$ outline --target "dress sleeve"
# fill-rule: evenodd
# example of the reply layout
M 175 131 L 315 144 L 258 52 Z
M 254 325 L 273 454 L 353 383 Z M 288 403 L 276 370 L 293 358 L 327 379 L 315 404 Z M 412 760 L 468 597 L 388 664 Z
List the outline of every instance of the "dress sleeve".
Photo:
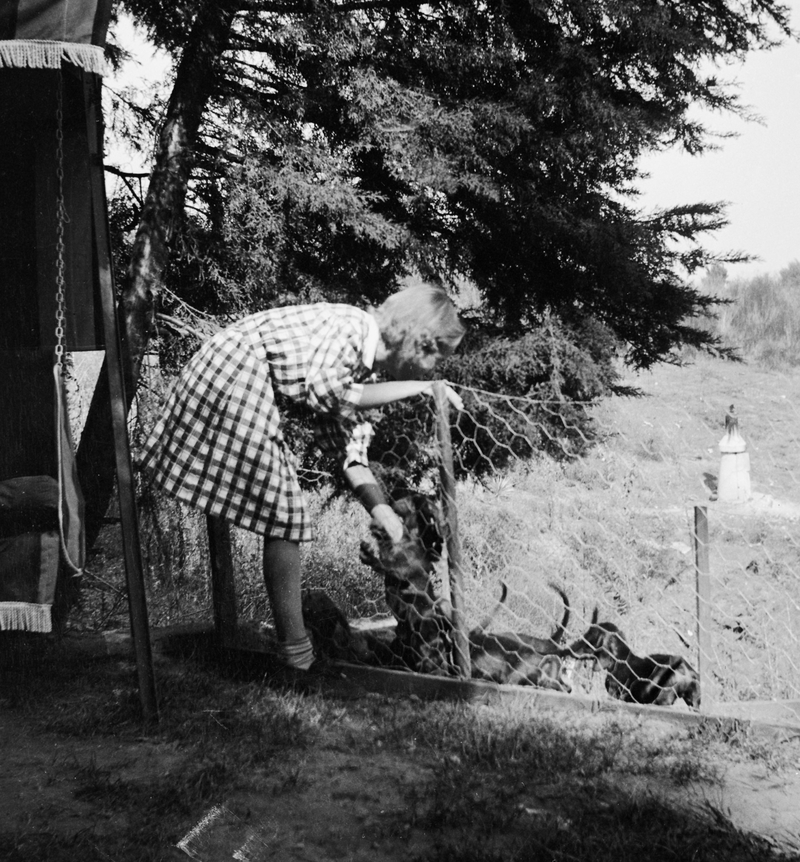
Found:
M 312 352 L 305 381 L 307 402 L 310 408 L 318 413 L 315 432 L 316 441 L 323 451 L 342 457 L 344 469 L 356 463 L 369 467 L 368 448 L 373 435 L 372 425 L 356 409 L 361 400 L 364 384 L 360 382 L 366 372 L 364 361 L 365 344 L 368 339 L 368 324 L 357 317 L 333 317 L 325 338 L 320 340 L 319 346 Z
M 352 422 L 334 417 L 321 417 L 315 428 L 315 435 L 317 443 L 322 450 L 332 454 L 343 455 L 342 467 L 346 469 L 354 463 L 369 467 L 368 448 L 373 436 L 373 426 L 368 422 Z

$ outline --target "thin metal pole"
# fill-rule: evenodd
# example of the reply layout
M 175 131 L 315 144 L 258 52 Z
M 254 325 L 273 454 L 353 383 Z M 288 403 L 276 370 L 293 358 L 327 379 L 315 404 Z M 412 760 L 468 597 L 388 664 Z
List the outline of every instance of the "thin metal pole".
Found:
M 460 677 L 468 679 L 471 675 L 471 664 L 469 654 L 469 642 L 464 619 L 464 607 L 462 559 L 458 528 L 452 443 L 449 417 L 450 407 L 442 381 L 433 385 L 437 414 L 437 435 L 441 454 L 440 470 L 444 515 L 446 524 L 448 563 L 451 599 L 453 609 L 454 657 L 456 669 Z
M 711 653 L 709 647 L 709 620 L 710 598 L 709 537 L 707 513 L 706 507 L 694 506 L 694 527 L 693 540 L 695 556 L 696 584 L 696 624 L 698 673 L 700 682 L 701 698 L 701 709 L 707 709 L 710 705 L 710 684 L 709 661 Z
M 102 161 L 99 151 L 94 100 L 99 98 L 99 87 L 86 86 L 87 126 L 91 158 L 90 173 L 92 208 L 105 343 L 107 372 L 110 394 L 117 481 L 132 637 L 136 662 L 143 719 L 147 723 L 158 722 L 158 714 L 138 521 L 127 427 L 127 416 L 120 342 L 118 327 L 108 231 Z

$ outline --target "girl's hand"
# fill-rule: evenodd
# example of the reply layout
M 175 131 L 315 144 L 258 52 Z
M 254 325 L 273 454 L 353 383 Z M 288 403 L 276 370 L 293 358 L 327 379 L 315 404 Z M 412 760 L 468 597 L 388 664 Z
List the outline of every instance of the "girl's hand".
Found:
M 402 539 L 404 530 L 403 523 L 389 504 L 379 504 L 372 509 L 371 514 L 373 526 L 382 530 L 388 535 L 393 544 L 397 543 Z
M 450 385 L 443 381 L 444 383 L 446 396 L 451 405 L 455 407 L 459 411 L 463 410 L 464 406 L 463 401 L 459 395 Z

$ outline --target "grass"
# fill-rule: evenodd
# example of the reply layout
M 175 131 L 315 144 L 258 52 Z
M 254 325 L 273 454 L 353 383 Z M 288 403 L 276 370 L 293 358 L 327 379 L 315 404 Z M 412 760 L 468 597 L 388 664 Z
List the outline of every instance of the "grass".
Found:
M 719 811 L 687 808 L 678 801 L 689 783 L 715 784 L 726 763 L 750 757 L 771 757 L 773 769 L 800 757 L 797 745 L 768 753 L 746 738 L 720 739 L 701 731 L 657 733 L 635 722 L 600 716 L 575 724 L 522 707 L 488 707 L 371 697 L 344 704 L 330 698 L 277 691 L 234 666 L 187 658 L 158 661 L 162 722 L 144 741 L 135 716 L 135 681 L 132 663 L 118 658 L 53 657 L 42 651 L 3 668 L 3 709 L 32 731 L 68 741 L 75 753 L 50 770 L 54 782 L 68 781 L 74 799 L 91 807 L 91 817 L 79 828 L 53 827 L 47 814 L 33 812 L 29 821 L 0 831 L 0 857 L 10 860 L 162 860 L 176 858 L 172 848 L 210 806 L 223 802 L 241 813 L 244 799 L 271 800 L 302 818 L 302 800 L 311 798 L 316 817 L 326 798 L 313 796 L 324 774 L 315 764 L 343 753 L 354 777 L 350 786 L 339 785 L 340 798 L 358 801 L 363 780 L 354 764 L 402 761 L 415 767 L 415 781 L 399 784 L 399 803 L 391 812 L 374 811 L 376 841 L 406 840 L 422 851 L 412 857 L 420 862 L 552 859 L 640 860 L 645 846 L 648 859 L 740 862 L 745 859 L 776 860 L 782 858 L 768 842 L 738 832 Z M 158 746 L 160 767 L 147 772 L 135 768 L 143 744 Z M 100 757 L 104 742 L 117 753 L 115 758 Z
M 716 701 L 763 700 L 800 697 L 800 666 L 797 662 L 800 600 L 796 521 L 773 510 L 797 500 L 800 391 L 795 378 L 703 358 L 687 368 L 666 368 L 626 380 L 644 391 L 641 400 L 613 399 L 597 408 L 596 417 L 603 438 L 593 450 L 576 462 L 558 463 L 545 459 L 517 465 L 503 475 L 504 484 L 459 487 L 459 525 L 467 566 L 467 596 L 470 619 L 478 619 L 493 602 L 501 578 L 509 583 L 512 598 L 497 627 L 539 632 L 549 631 L 560 610 L 547 583 L 553 579 L 567 588 L 574 609 L 570 637 L 581 633 L 594 609 L 623 628 L 637 652 L 675 652 L 697 661 L 693 519 L 695 506 L 707 507 L 711 536 L 711 607 L 702 627 L 707 640 L 708 693 Z M 735 402 L 750 453 L 753 499 L 765 501 L 766 509 L 710 506 L 708 477 L 716 478 L 721 461 L 717 445 L 723 434 L 723 418 L 730 402 Z
M 663 734 L 605 714 L 576 722 L 529 711 L 370 697 L 351 703 L 276 691 L 233 668 L 175 659 L 157 666 L 163 723 L 149 738 L 169 753 L 170 768 L 156 775 L 139 775 L 84 753 L 57 768 L 95 812 L 83 830 L 57 831 L 35 816 L 0 834 L 0 857 L 12 859 L 168 859 L 171 848 L 207 807 L 222 800 L 268 799 L 273 807 L 319 816 L 327 790 L 321 764 L 346 755 L 355 780 L 336 791 L 356 809 L 376 775 L 364 773 L 368 763 L 407 767 L 414 780 L 397 781 L 398 803 L 383 802 L 365 817 L 376 842 L 388 842 L 406 862 L 525 860 L 777 860 L 783 857 L 767 841 L 739 832 L 718 809 L 682 802 L 690 786 L 715 786 L 731 763 L 751 762 L 773 772 L 800 766 L 798 743 L 774 746 L 751 736 L 735 723 Z M 723 413 L 735 401 L 752 458 L 754 491 L 782 500 L 796 498 L 799 388 L 795 378 L 698 359 L 692 369 L 666 369 L 631 380 L 646 393 L 638 402 L 616 400 L 596 408 L 602 439 L 590 454 L 571 464 L 544 460 L 518 465 L 482 484 L 462 482 L 458 489 L 459 522 L 467 576 L 468 621 L 479 619 L 496 600 L 500 579 L 510 584 L 510 599 L 495 627 L 547 633 L 560 613 L 560 602 L 548 586 L 551 579 L 567 587 L 574 611 L 570 637 L 580 633 L 594 607 L 623 626 L 639 652 L 658 648 L 696 656 L 691 518 L 694 504 L 709 504 L 704 476 L 717 473 Z M 713 694 L 721 699 L 742 700 L 800 696 L 798 558 L 794 523 L 768 514 L 739 515 L 711 507 Z M 2 708 L 36 730 L 78 743 L 122 741 L 138 752 L 136 680 L 131 663 L 111 659 L 73 664 L 51 657 L 3 669 Z M 155 500 L 151 509 L 148 589 L 154 625 L 210 618 L 208 578 L 202 519 Z M 359 542 L 369 536 L 363 511 L 322 491 L 311 500 L 320 539 L 304 552 L 307 585 L 325 589 L 352 618 L 384 610 L 381 584 L 357 562 Z M 75 628 L 125 627 L 127 611 L 116 549 L 111 541 L 98 549 Z M 258 541 L 236 534 L 237 582 L 241 618 L 267 620 Z
M 55 660 L 52 652 L 35 645 L 33 655 L 22 649 L 23 661 L 12 661 L 3 667 L 3 705 L 19 722 L 77 745 L 86 742 L 90 751 L 106 742 L 114 749 L 129 749 L 128 760 L 100 766 L 92 753 L 60 765 L 70 776 L 74 798 L 93 805 L 93 826 L 73 834 L 59 835 L 40 822 L 35 829 L 0 832 L 0 857 L 10 860 L 47 858 L 51 862 L 76 859 L 161 860 L 186 830 L 186 824 L 209 803 L 236 790 L 264 791 L 268 775 L 285 774 L 286 752 L 302 752 L 318 744 L 322 732 L 335 726 L 342 709 L 320 698 L 311 703 L 297 695 L 275 693 L 258 684 L 238 678 L 234 668 L 207 667 L 191 662 L 158 662 L 161 723 L 149 740 L 176 753 L 168 770 L 149 775 L 127 775 L 127 766 L 141 757 L 135 668 L 130 661 L 110 658 Z M 112 834 L 98 831 L 98 824 L 124 815 L 123 824 Z
M 709 506 L 710 486 L 720 469 L 718 445 L 727 408 L 734 401 L 751 457 L 753 492 L 779 503 L 797 501 L 800 387 L 795 378 L 703 358 L 684 368 L 664 368 L 624 381 L 643 390 L 643 399 L 613 399 L 595 408 L 595 419 L 600 432 L 598 444 L 580 460 L 560 463 L 541 456 L 478 482 L 460 482 L 457 491 L 459 530 L 464 561 L 467 625 L 475 625 L 494 606 L 504 580 L 510 595 L 495 627 L 545 635 L 561 616 L 561 602 L 549 585 L 552 581 L 567 589 L 572 607 L 569 639 L 583 632 L 596 606 L 603 617 L 620 625 L 638 653 L 672 651 L 698 663 L 693 532 L 694 506 Z M 792 521 L 769 512 L 710 508 L 712 606 L 702 628 L 708 634 L 705 690 L 716 702 L 800 698 L 800 666 L 797 662 L 800 600 L 797 540 Z M 203 518 L 169 501 L 144 497 L 141 502 L 153 626 L 210 619 L 208 559 Z M 306 586 L 324 589 L 351 619 L 386 612 L 381 581 L 359 562 L 359 542 L 369 538 L 368 524 L 359 504 L 333 497 L 324 486 L 309 495 L 318 540 L 303 548 Z M 72 617 L 74 627 L 95 628 L 126 627 L 127 610 L 114 525 L 105 534 L 116 539 L 95 549 L 84 591 L 84 610 Z M 242 531 L 234 533 L 240 619 L 271 621 L 262 579 L 260 540 Z M 441 567 L 440 580 L 446 585 L 446 566 Z

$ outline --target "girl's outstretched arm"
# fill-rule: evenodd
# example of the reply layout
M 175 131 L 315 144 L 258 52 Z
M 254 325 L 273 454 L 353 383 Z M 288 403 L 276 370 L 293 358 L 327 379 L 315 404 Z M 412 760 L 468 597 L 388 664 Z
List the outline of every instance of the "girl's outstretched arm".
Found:
M 401 400 L 414 397 L 424 393 L 431 394 L 433 386 L 436 381 L 428 380 L 400 380 L 375 383 L 369 383 L 364 385 L 361 399 L 358 405 L 358 409 L 371 409 Z M 463 408 L 463 403 L 460 397 L 449 385 L 445 384 L 445 389 L 449 402 L 459 410 Z

